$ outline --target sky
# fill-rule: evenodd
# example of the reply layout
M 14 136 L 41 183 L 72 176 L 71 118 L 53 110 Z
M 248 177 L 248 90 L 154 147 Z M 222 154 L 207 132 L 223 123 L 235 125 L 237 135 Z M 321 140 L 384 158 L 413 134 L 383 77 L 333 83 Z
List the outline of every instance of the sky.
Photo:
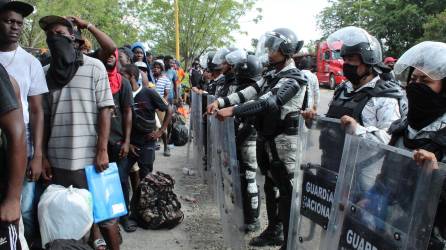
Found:
M 248 32 L 248 35 L 233 32 L 236 41 L 235 46 L 240 48 L 251 49 L 251 38 L 258 38 L 267 31 L 270 31 L 276 28 L 289 28 L 295 32 L 300 40 L 308 41 L 309 40 L 318 40 L 321 36 L 321 31 L 317 29 L 316 20 L 316 16 L 324 7 L 328 6 L 328 0 L 258 0 L 256 6 L 248 13 L 239 19 L 239 23 L 242 31 Z M 256 8 L 262 8 L 262 13 L 263 19 L 256 24 L 251 20 L 257 16 Z

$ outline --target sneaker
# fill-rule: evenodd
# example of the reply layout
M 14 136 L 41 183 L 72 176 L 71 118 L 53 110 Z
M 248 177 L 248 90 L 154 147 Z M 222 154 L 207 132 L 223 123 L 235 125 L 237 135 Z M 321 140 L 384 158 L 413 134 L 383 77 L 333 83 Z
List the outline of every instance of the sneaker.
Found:
M 267 246 L 279 246 L 283 245 L 284 241 L 283 232 L 281 228 L 281 225 L 277 225 L 275 226 L 268 226 L 259 236 L 252 239 L 249 243 L 249 245 L 254 246 L 260 247 Z
M 169 157 L 171 156 L 170 150 L 167 146 L 164 150 L 164 156 Z
M 161 146 L 160 144 L 156 144 L 155 149 L 156 150 L 160 150 Z
M 258 231 L 260 228 L 260 224 L 259 220 L 256 220 L 255 222 L 247 224 L 245 224 L 245 233 L 250 233 Z

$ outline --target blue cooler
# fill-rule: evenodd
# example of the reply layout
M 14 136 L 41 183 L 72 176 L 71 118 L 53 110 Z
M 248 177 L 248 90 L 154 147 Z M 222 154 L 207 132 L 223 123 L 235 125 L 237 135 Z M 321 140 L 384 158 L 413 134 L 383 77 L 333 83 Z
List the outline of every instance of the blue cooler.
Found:
M 128 213 L 121 185 L 117 164 L 115 163 L 110 163 L 108 169 L 101 173 L 97 173 L 95 167 L 92 165 L 86 167 L 85 169 L 89 190 L 91 192 L 93 201 L 93 209 L 94 223 L 98 223 L 107 220 L 120 217 Z

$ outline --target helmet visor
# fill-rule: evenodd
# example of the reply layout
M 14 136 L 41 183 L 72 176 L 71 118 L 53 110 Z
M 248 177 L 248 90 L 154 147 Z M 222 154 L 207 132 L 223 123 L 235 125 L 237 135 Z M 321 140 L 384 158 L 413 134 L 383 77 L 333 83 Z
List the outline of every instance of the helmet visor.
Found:
M 371 49 L 374 50 L 377 45 L 380 46 L 378 42 L 376 45 L 376 37 L 375 39 L 366 31 L 364 29 L 353 26 L 342 28 L 333 33 L 327 38 L 327 42 L 330 49 L 335 50 L 340 50 L 339 46 L 340 44 L 351 47 L 357 45 L 361 43 L 366 43 L 370 44 Z
M 207 62 L 209 52 L 206 53 L 200 56 L 199 60 L 200 62 L 200 66 L 204 69 L 205 69 L 209 66 L 207 64 L 208 60 Z
M 225 58 L 228 64 L 233 65 L 246 62 L 247 58 L 247 52 L 244 50 L 239 49 L 234 51 L 233 51 L 228 54 L 227 54 Z
M 398 60 L 394 67 L 394 70 L 397 75 L 403 74 L 407 68 L 412 67 L 417 69 L 421 71 L 429 77 L 434 80 L 441 80 L 446 78 L 446 43 L 427 41 L 418 44 L 411 48 L 402 55 Z
M 225 56 L 230 52 L 227 48 L 223 48 L 218 50 L 213 58 L 212 63 L 218 65 L 222 64 L 225 60 Z
M 280 49 L 280 45 L 283 43 L 287 42 L 287 38 L 278 33 L 274 32 L 269 32 L 262 35 L 262 36 L 259 40 L 257 46 L 255 55 L 260 59 L 262 63 L 267 63 L 268 61 L 268 54 L 274 53 Z

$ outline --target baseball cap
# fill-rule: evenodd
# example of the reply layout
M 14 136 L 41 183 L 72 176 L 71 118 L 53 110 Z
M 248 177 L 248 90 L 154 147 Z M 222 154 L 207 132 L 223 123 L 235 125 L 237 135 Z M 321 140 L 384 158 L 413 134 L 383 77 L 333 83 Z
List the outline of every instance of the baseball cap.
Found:
M 39 21 L 39 25 L 42 29 L 46 31 L 51 25 L 58 24 L 68 27 L 72 32 L 74 30 L 74 26 L 72 22 L 65 18 L 60 16 L 50 15 L 48 16 L 42 17 Z
M 26 17 L 30 15 L 34 11 L 34 7 L 31 5 L 27 3 L 19 1 L 4 0 L 0 0 L 0 11 L 8 10 L 12 10 L 17 12 L 23 15 L 23 17 Z
M 384 62 L 385 64 L 395 62 L 398 60 L 392 57 L 386 57 L 384 60 Z

